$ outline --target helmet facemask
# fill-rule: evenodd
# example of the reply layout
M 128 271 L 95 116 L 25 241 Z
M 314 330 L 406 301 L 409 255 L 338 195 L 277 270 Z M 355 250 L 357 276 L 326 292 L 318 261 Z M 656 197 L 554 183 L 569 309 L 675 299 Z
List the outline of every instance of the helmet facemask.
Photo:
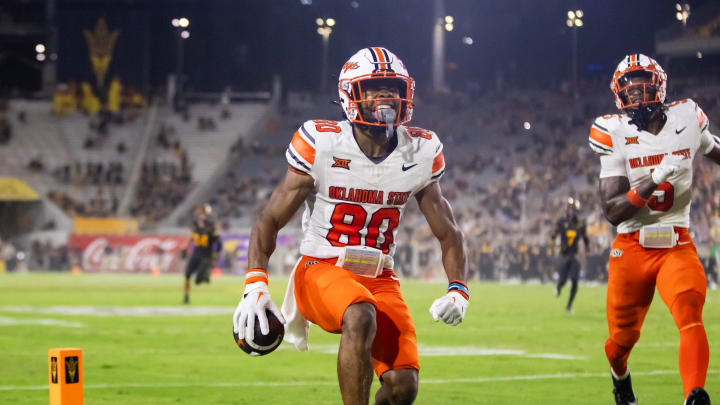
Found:
M 624 112 L 631 118 L 630 123 L 635 124 L 639 130 L 643 130 L 647 129 L 649 122 L 655 114 L 662 113 L 663 101 L 660 96 L 662 89 L 662 79 L 659 73 L 651 70 L 638 69 L 634 69 L 616 78 L 613 82 L 612 90 L 616 97 L 616 101 L 622 111 Z
M 667 74 L 655 60 L 643 54 L 630 54 L 623 58 L 618 65 L 611 81 L 610 87 L 614 95 L 617 108 L 631 118 L 630 123 L 635 124 L 639 130 L 646 130 L 649 123 L 656 115 L 664 119 L 664 106 L 666 91 Z
M 347 118 L 354 123 L 374 127 L 393 128 L 411 121 L 413 109 L 414 80 L 410 77 L 390 72 L 377 72 L 371 74 L 357 77 L 350 80 L 340 80 L 339 89 L 345 97 L 341 97 L 341 102 L 348 102 L 347 110 Z M 392 87 L 398 90 L 398 97 L 386 97 L 367 99 L 365 93 L 368 87 L 375 87 L 379 81 L 387 81 L 392 82 Z M 390 107 L 395 111 L 394 120 L 388 112 L 382 111 Z
M 615 87 L 613 91 L 620 101 L 622 110 L 641 107 L 655 104 L 660 105 L 662 102 L 659 97 L 660 89 L 660 79 L 657 73 L 647 70 L 633 70 L 622 75 L 616 79 Z

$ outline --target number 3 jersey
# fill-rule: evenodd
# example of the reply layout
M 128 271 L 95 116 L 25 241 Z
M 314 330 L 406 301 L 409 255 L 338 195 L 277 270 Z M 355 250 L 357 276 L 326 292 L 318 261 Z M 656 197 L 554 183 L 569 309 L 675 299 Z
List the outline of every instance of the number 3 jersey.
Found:
M 338 122 L 317 120 L 306 122 L 296 131 L 286 152 L 286 157 L 291 169 L 313 176 L 316 190 L 305 200 L 305 209 L 302 220 L 303 238 L 300 247 L 300 254 L 320 258 L 338 257 L 342 247 L 349 245 L 362 245 L 380 249 L 386 255 L 384 267 L 392 268 L 396 233 L 407 202 L 414 195 L 441 177 L 445 168 L 441 142 L 433 132 L 418 128 L 399 126 L 396 130 L 397 146 L 389 155 L 381 159 L 368 158 L 362 151 L 356 141 L 349 121 Z
M 691 199 L 692 171 L 692 161 L 698 152 L 705 154 L 711 151 L 716 141 L 708 130 L 709 122 L 705 114 L 694 101 L 687 99 L 668 104 L 666 112 L 667 120 L 661 131 L 656 135 L 644 131 L 639 131 L 627 115 L 613 115 L 597 118 L 591 128 L 589 138 L 590 147 L 601 156 L 601 165 L 600 178 L 619 176 L 627 177 L 633 188 L 649 177 L 654 167 L 660 164 L 664 157 L 669 154 L 680 156 L 684 159 L 678 161 L 679 170 L 668 178 L 667 182 L 660 184 L 649 200 L 647 205 L 639 210 L 633 217 L 621 223 L 618 227 L 618 233 L 627 233 L 639 230 L 643 225 L 662 224 L 688 228 Z

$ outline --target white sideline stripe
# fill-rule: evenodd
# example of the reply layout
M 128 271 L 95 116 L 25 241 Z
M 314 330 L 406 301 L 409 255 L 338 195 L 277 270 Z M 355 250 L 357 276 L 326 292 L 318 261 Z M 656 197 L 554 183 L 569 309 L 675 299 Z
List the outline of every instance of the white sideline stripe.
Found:
M 173 388 L 196 387 L 238 388 L 245 387 L 284 387 L 307 386 L 337 386 L 337 381 L 288 381 L 284 382 L 244 382 L 198 383 L 169 383 L 159 384 L 143 383 L 85 384 L 84 388 L 91 389 L 136 388 Z M 513 376 L 484 377 L 449 379 L 420 379 L 419 384 L 440 384 L 473 383 L 539 380 L 545 380 L 575 378 L 605 378 L 609 380 L 610 372 L 602 373 L 566 373 Z M 27 390 L 47 390 L 49 385 L 36 385 L 32 386 L 0 386 L 0 391 Z M 653 370 L 645 372 L 632 372 L 632 376 L 677 375 L 678 370 Z M 718 370 L 708 370 L 708 374 L 717 374 Z
M 583 356 L 577 356 L 554 353 L 528 353 L 524 350 L 487 348 L 472 346 L 435 346 L 419 345 L 418 350 L 420 357 L 442 357 L 465 356 L 518 356 L 526 358 L 533 358 L 563 360 L 588 360 Z M 308 348 L 311 352 L 315 352 L 323 354 L 337 354 L 338 346 L 330 344 L 324 345 L 312 345 Z M 294 349 L 294 347 L 288 345 L 284 345 L 280 348 Z
M 4 317 L 0 317 L 0 326 L 9 326 L 30 325 L 53 326 L 81 328 L 86 326 L 83 323 L 77 322 L 72 322 L 60 320 L 48 319 L 19 318 Z
M 235 309 L 231 307 L 198 307 L 176 306 L 69 306 L 36 307 L 32 306 L 0 306 L 0 311 L 4 312 L 67 315 L 98 316 L 102 317 L 117 316 L 193 316 L 216 315 L 232 315 Z

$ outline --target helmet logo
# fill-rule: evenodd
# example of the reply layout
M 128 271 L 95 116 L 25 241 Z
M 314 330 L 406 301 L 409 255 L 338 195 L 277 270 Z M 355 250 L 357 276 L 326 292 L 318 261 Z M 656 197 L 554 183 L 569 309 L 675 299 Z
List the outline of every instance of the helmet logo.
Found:
M 359 63 L 354 61 L 350 61 L 345 63 L 342 70 L 343 70 L 343 73 L 345 73 L 349 70 L 359 69 Z

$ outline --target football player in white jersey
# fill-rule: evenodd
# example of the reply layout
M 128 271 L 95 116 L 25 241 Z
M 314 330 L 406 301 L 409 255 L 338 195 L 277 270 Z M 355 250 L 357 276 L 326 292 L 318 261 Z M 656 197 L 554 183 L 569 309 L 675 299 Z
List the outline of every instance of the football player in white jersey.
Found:
M 254 222 L 250 241 L 245 293 L 233 317 L 235 331 L 241 339 L 253 339 L 255 317 L 265 334 L 268 329 L 265 309 L 286 321 L 286 339 L 302 350 L 306 348 L 308 320 L 329 332 L 341 334 L 336 371 L 344 404 L 369 404 L 373 368 L 382 384 L 375 396 L 376 404 L 411 404 L 416 397 L 419 367 L 415 327 L 402 297 L 397 276 L 392 269 L 397 229 L 409 197 L 415 197 L 433 232 L 440 242 L 444 266 L 449 282 L 446 294 L 432 303 L 430 311 L 433 318 L 455 326 L 462 321 L 468 306 L 469 292 L 465 283 L 466 255 L 463 235 L 455 221 L 449 204 L 442 194 L 438 181 L 445 169 L 441 143 L 434 132 L 404 125 L 412 118 L 414 83 L 401 60 L 383 47 L 369 47 L 356 52 L 341 68 L 338 88 L 341 105 L 347 119 L 341 122 L 322 120 L 306 121 L 295 133 L 286 153 L 289 167 L 285 178 L 273 193 L 261 216 Z M 300 247 L 301 256 L 291 276 L 281 314 L 269 296 L 266 269 L 278 233 L 303 203 L 305 208 L 302 220 L 303 238 Z
M 710 404 L 710 398 L 704 388 L 709 358 L 708 343 L 702 319 L 702 309 L 705 301 L 706 279 L 688 230 L 692 177 L 692 160 L 701 153 L 720 165 L 720 140 L 709 132 L 709 122 L 702 110 L 694 101 L 687 99 L 665 104 L 666 74 L 656 61 L 642 54 L 633 54 L 625 57 L 617 67 L 611 85 L 620 114 L 604 116 L 596 119 L 591 128 L 589 139 L 590 147 L 600 155 L 601 165 L 599 191 L 605 218 L 617 227 L 618 235 L 613 243 L 609 261 L 609 274 L 606 306 L 609 334 L 605 348 L 611 368 L 616 404 L 637 404 L 632 387 L 627 362 L 630 352 L 640 336 L 641 327 L 657 286 L 658 292 L 672 314 L 680 335 L 679 368 L 683 383 L 685 403 L 695 405 Z

